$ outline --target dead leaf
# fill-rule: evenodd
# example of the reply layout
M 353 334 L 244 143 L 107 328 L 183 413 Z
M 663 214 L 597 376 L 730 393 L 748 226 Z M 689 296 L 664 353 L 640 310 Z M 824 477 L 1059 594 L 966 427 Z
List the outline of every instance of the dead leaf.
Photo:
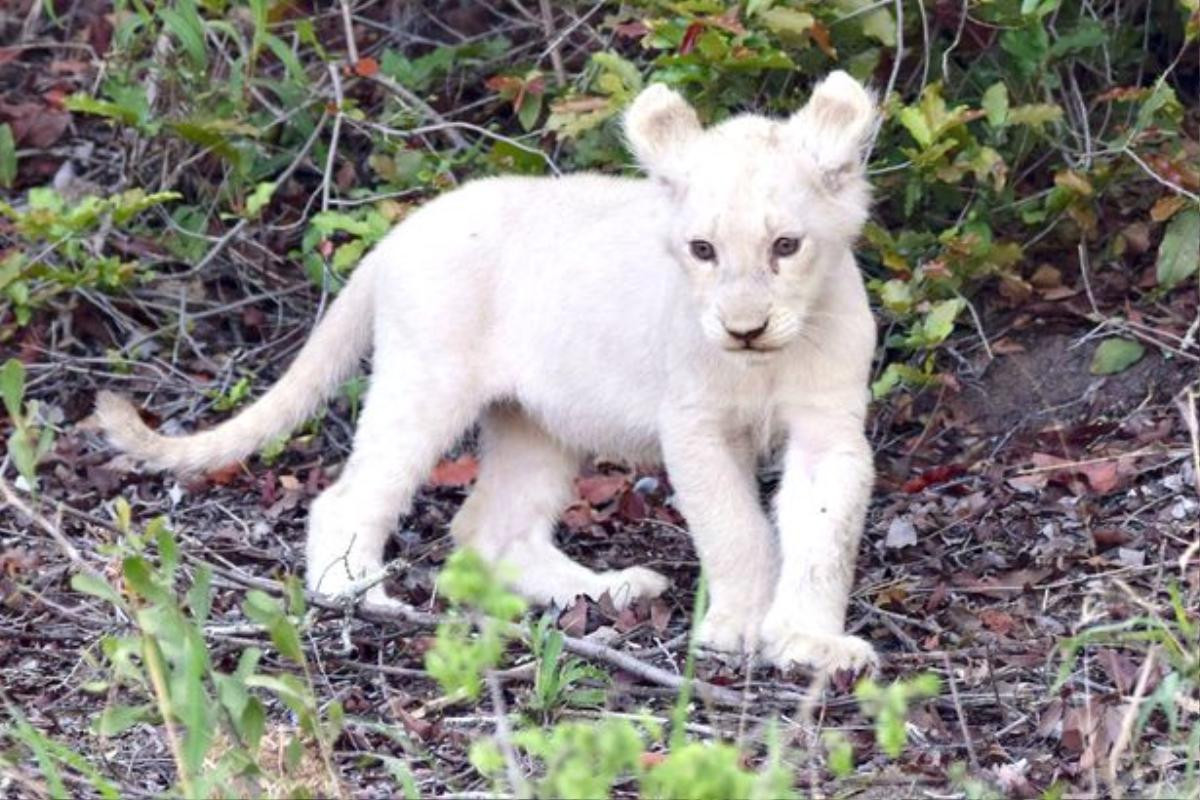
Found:
M 589 600 L 584 595 L 579 595 L 571 606 L 558 617 L 557 624 L 560 630 L 568 636 L 579 637 L 585 635 L 587 624 Z
M 1122 694 L 1128 694 L 1136 682 L 1139 670 L 1129 657 L 1111 648 L 1104 648 L 1097 651 L 1096 658 L 1109 676 L 1113 683 Z
M 1083 474 L 1092 490 L 1099 494 L 1107 494 L 1115 490 L 1121 484 L 1118 464 L 1115 459 L 1107 460 L 1082 464 L 1078 465 L 1078 471 Z
M 1153 221 L 1158 222 L 1164 222 L 1170 219 L 1178 210 L 1186 205 L 1186 198 L 1181 195 L 1171 194 L 1166 194 L 1159 198 L 1154 204 L 1150 211 L 1150 216 Z
M 65 132 L 70 122 L 71 116 L 68 112 L 49 108 L 38 103 L 25 102 L 14 104 L 0 103 L 0 121 L 7 121 L 11 128 L 17 146 L 39 149 L 45 149 L 56 143 Z
M 1016 623 L 1015 619 L 1009 614 L 1001 610 L 989 608 L 984 608 L 979 614 L 980 619 L 984 626 L 993 632 L 1003 636 L 1008 636 L 1015 627 Z
M 650 604 L 650 623 L 655 632 L 660 635 L 664 634 L 669 626 L 672 613 L 670 608 L 662 598 L 654 598 Z
M 1054 266 L 1049 264 L 1044 263 L 1039 265 L 1033 274 L 1028 280 L 1035 288 L 1044 290 L 1058 287 L 1062 285 L 1062 275 L 1061 270 Z
M 603 506 L 610 502 L 629 485 L 628 477 L 621 475 L 594 475 L 576 479 L 576 487 L 578 496 L 594 507 Z
M 379 65 L 376 59 L 370 56 L 361 58 L 354 64 L 354 73 L 361 77 L 368 78 L 375 76 L 379 71 Z
M 995 354 L 1003 355 L 1007 355 L 1026 352 L 1026 348 L 1019 343 L 1008 337 L 1002 337 L 991 344 L 992 349 Z
M 1130 534 L 1118 529 L 1097 529 L 1092 531 L 1092 538 L 1099 550 L 1103 550 L 1118 546 L 1125 544 L 1131 540 Z
M 231 464 L 209 471 L 204 474 L 204 478 L 207 483 L 213 486 L 225 486 L 231 484 L 239 475 L 242 471 L 242 465 L 236 462 Z
M 466 486 L 475 480 L 478 474 L 478 461 L 474 456 L 465 455 L 453 460 L 444 459 L 434 468 L 429 481 L 431 485 L 439 487 L 457 488 Z
M 1020 594 L 1045 579 L 1053 570 L 1049 568 L 1026 568 L 991 576 L 979 577 L 963 573 L 952 576 L 952 582 L 957 590 L 999 598 L 1013 597 Z
M 895 549 L 917 544 L 918 539 L 915 527 L 909 519 L 897 516 L 891 521 L 884 542 L 885 547 Z

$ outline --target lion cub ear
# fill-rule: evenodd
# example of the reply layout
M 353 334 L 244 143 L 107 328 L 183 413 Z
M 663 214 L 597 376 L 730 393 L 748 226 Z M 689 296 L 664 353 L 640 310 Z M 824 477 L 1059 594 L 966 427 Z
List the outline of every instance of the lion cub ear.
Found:
M 633 154 L 648 173 L 672 182 L 681 178 L 678 165 L 682 152 L 703 130 L 694 110 L 683 97 L 661 84 L 652 84 L 638 94 L 624 115 L 624 130 Z
M 791 117 L 788 126 L 820 170 L 823 182 L 831 190 L 839 190 L 851 179 L 861 176 L 863 171 L 863 151 L 873 131 L 877 114 L 874 96 L 862 85 L 844 71 L 834 71 L 817 84 L 807 104 Z

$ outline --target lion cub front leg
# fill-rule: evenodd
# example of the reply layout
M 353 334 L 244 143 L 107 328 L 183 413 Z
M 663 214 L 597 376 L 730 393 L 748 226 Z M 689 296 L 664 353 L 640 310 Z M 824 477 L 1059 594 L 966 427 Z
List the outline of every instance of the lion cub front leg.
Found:
M 669 421 L 663 428 L 663 449 L 665 465 L 676 494 L 676 501 L 686 520 L 708 582 L 709 606 L 698 632 L 699 643 L 711 648 L 733 652 L 756 649 L 760 624 L 776 580 L 776 557 L 770 523 L 759 503 L 752 450 L 733 441 L 714 423 Z
M 777 589 L 761 629 L 765 655 L 780 667 L 799 662 L 823 672 L 872 668 L 878 663 L 875 652 L 866 641 L 843 632 L 854 575 L 855 562 L 873 479 L 872 453 L 857 420 L 812 416 L 792 425 L 786 452 L 783 479 L 775 500 L 782 564 Z

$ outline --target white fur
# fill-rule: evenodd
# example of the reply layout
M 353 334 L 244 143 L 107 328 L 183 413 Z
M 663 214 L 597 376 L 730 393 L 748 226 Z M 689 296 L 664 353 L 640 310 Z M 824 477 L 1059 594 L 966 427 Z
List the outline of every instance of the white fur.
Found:
M 650 181 L 584 174 L 558 179 L 502 178 L 477 181 L 426 204 L 373 249 L 280 384 L 240 417 L 195 438 L 165 439 L 145 429 L 125 403 L 109 394 L 98 403 L 100 419 L 115 442 L 161 468 L 194 469 L 243 457 L 265 438 L 289 427 L 357 360 L 366 329 L 373 332 L 374 374 L 351 456 L 339 480 L 313 504 L 308 541 L 308 583 L 320 592 L 337 593 L 380 567 L 385 540 L 440 454 L 476 420 L 482 420 L 482 464 L 478 483 L 451 525 L 455 540 L 512 567 L 517 590 L 545 603 L 610 590 L 619 602 L 663 592 L 668 581 L 643 567 L 599 574 L 571 561 L 553 546 L 553 528 L 581 459 L 590 454 L 666 464 L 710 584 L 711 604 L 701 629 L 704 642 L 724 650 L 760 646 L 775 663 L 805 662 L 827 669 L 874 664 L 871 646 L 844 633 L 844 619 L 872 476 L 871 453 L 862 431 L 875 329 L 850 247 L 867 214 L 868 194 L 858 152 L 874 117 L 873 101 L 860 85 L 841 72 L 820 83 L 808 105 L 786 122 L 744 115 L 704 131 L 686 101 L 660 85 L 644 90 L 626 115 L 626 133 Z M 785 471 L 772 522 L 759 504 L 754 474 L 757 457 L 781 445 Z M 771 244 L 783 235 L 801 239 L 799 253 L 778 259 Z M 753 329 L 768 324 L 751 352 L 727 332 Z M 688 249 L 694 238 L 713 243 L 716 261 L 698 261 Z

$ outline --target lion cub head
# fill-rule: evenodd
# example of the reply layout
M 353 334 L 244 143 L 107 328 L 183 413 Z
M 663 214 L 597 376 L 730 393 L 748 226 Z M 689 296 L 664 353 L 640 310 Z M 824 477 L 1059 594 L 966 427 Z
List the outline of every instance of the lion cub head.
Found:
M 662 85 L 652 85 L 639 94 L 625 115 L 625 131 L 636 157 L 651 177 L 666 184 L 676 207 L 667 247 L 687 274 L 699 307 L 701 327 L 708 339 L 724 350 L 741 353 L 769 353 L 781 350 L 801 336 L 822 311 L 817 304 L 824 281 L 843 259 L 867 217 L 870 197 L 862 162 L 862 149 L 871 132 L 876 113 L 873 98 L 857 81 L 839 70 L 818 83 L 806 105 L 785 121 L 744 114 L 704 130 L 694 110 L 681 96 Z

